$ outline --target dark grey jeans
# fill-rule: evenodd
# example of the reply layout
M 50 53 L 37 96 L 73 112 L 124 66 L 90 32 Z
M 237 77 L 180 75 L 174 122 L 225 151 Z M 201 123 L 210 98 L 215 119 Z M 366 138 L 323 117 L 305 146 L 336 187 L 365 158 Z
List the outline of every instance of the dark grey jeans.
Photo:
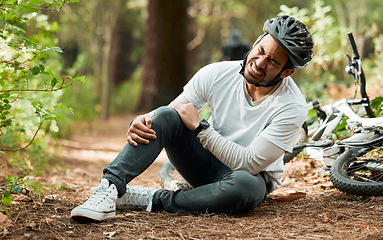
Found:
M 112 163 L 104 169 L 104 177 L 117 186 L 120 198 L 125 193 L 127 184 L 150 166 L 164 147 L 171 162 L 177 170 L 194 188 L 175 191 L 167 190 L 158 190 L 153 197 L 153 211 L 162 209 L 169 212 L 202 212 L 206 211 L 217 213 L 240 213 L 248 211 L 264 201 L 267 194 L 266 184 L 261 174 L 252 175 L 243 171 L 233 171 L 216 158 L 213 154 L 204 148 L 194 133 L 186 128 L 177 112 L 169 107 L 162 107 L 157 109 L 152 119 L 152 129 L 157 133 L 157 138 L 148 144 L 140 144 L 136 147 L 127 144 Z

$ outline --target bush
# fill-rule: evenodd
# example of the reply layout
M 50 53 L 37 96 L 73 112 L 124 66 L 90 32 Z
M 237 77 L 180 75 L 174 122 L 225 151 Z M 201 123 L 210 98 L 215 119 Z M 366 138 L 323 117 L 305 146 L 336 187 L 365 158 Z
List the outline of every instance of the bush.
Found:
M 84 81 L 84 77 L 60 76 L 61 67 L 60 60 L 61 49 L 57 47 L 54 32 L 58 30 L 58 23 L 49 21 L 48 14 L 52 11 L 59 11 L 65 2 L 71 2 L 62 0 L 32 0 L 28 1 L 6 0 L 0 3 L 0 136 L 0 153 L 7 152 L 6 160 L 13 159 L 23 171 L 21 176 L 8 176 L 7 185 L 3 190 L 1 200 L 7 202 L 7 187 L 12 192 L 11 187 L 20 183 L 27 184 L 26 175 L 42 173 L 30 170 L 33 165 L 42 166 L 48 161 L 49 155 L 46 151 L 50 144 L 50 133 L 58 131 L 55 123 L 63 119 L 63 111 L 72 112 L 72 109 L 58 102 L 63 89 L 70 87 L 77 80 Z

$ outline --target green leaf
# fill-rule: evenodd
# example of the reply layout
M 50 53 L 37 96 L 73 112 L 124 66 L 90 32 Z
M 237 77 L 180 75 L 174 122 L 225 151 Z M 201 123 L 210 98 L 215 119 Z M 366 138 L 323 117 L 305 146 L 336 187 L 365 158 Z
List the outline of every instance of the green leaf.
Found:
M 31 70 L 32 74 L 35 75 L 39 74 L 40 72 L 40 68 L 38 67 L 33 67 Z
M 71 188 L 67 186 L 63 185 L 60 185 L 58 188 L 58 190 L 63 191 L 71 190 Z
M 4 193 L 0 195 L 1 203 L 3 205 L 8 206 L 8 207 L 12 205 L 13 195 L 10 194 L 9 191 L 5 191 Z
M 85 83 L 86 81 L 86 76 L 82 75 L 84 76 L 77 77 L 72 80 L 76 81 L 80 81 L 81 83 Z
M 13 72 L 10 76 L 11 79 L 16 80 L 18 79 L 18 76 L 14 73 Z
M 53 78 L 51 82 L 51 86 L 52 90 L 56 85 L 57 83 L 57 79 L 55 78 Z
M 59 47 L 53 47 L 50 49 L 54 52 L 63 53 L 62 49 Z

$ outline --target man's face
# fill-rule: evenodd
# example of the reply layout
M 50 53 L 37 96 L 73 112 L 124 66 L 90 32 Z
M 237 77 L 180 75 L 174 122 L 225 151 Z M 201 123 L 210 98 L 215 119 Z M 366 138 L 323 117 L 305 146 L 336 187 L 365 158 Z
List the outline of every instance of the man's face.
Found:
M 260 42 L 253 46 L 253 48 L 249 54 L 246 63 L 244 74 L 245 78 L 250 82 L 265 83 L 269 82 L 275 79 L 275 78 L 282 69 L 289 59 L 287 55 L 272 37 L 272 36 L 268 34 L 262 38 Z M 280 76 L 283 78 L 291 74 L 287 74 L 288 71 L 286 71 Z

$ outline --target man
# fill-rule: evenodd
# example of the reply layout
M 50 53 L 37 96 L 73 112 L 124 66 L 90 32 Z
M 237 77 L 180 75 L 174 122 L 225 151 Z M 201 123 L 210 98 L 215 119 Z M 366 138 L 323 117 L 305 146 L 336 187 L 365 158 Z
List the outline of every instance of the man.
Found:
M 307 115 L 305 99 L 290 76 L 296 68 L 304 67 L 311 60 L 313 53 L 313 41 L 305 25 L 290 16 L 278 16 L 265 22 L 263 35 L 259 37 L 243 61 L 229 61 L 211 64 L 198 71 L 189 83 L 185 85 L 183 93 L 168 106 L 159 108 L 149 114 L 139 116 L 133 120 L 127 134 L 128 143 L 112 163 L 103 170 L 104 175 L 99 185 L 91 190 L 95 191 L 85 203 L 72 210 L 71 217 L 76 220 L 102 220 L 114 217 L 116 209 L 129 209 L 164 210 L 170 212 L 191 212 L 242 213 L 250 210 L 265 200 L 267 194 L 280 186 L 283 172 L 283 155 L 285 151 L 291 151 L 299 135 L 298 130 L 305 120 Z M 127 184 L 151 165 L 164 147 L 170 161 L 185 180 L 191 184 L 194 188 L 175 191 L 131 186 Z M 206 103 L 210 103 L 212 112 L 209 122 L 199 119 L 198 112 Z

